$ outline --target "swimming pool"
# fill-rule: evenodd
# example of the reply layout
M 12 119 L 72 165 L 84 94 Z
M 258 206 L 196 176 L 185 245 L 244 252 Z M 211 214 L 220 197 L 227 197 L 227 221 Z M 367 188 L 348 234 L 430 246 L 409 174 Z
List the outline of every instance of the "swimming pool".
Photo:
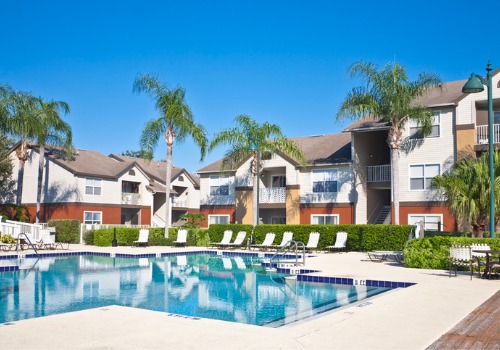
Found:
M 72 256 L 16 259 L 18 270 L 0 272 L 0 323 L 3 323 L 61 313 L 115 305 L 120 305 L 200 318 L 208 318 L 264 326 L 277 327 L 382 293 L 390 289 L 386 287 L 360 286 L 326 283 L 333 280 L 307 276 L 292 277 L 267 271 L 260 265 L 261 261 L 257 256 L 227 256 L 205 253 L 200 254 L 159 256 L 155 257 L 115 257 L 85 254 Z M 324 283 L 303 281 L 301 279 L 317 280 Z

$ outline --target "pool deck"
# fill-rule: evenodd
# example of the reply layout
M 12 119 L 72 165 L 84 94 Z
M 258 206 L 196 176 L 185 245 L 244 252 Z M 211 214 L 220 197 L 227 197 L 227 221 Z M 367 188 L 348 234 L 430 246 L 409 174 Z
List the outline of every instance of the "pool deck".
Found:
M 94 309 L 19 321 L 0 326 L 0 345 L 2 349 L 241 349 L 425 349 L 453 328 L 500 289 L 500 280 L 480 280 L 476 274 L 471 281 L 468 273 L 460 273 L 450 278 L 446 270 L 425 270 L 404 268 L 401 264 L 390 262 L 377 263 L 369 261 L 365 253 L 350 252 L 346 253 L 316 253 L 306 260 L 306 267 L 323 271 L 315 275 L 418 283 L 413 286 L 394 290 L 371 299 L 366 303 L 346 307 L 280 328 L 270 328 L 206 319 L 170 316 L 165 313 L 118 306 Z M 121 247 L 107 248 L 78 245 L 71 245 L 69 251 L 89 251 L 137 254 L 164 252 L 197 251 L 201 248 L 146 247 L 142 248 Z M 1 252 L 0 255 L 16 254 Z

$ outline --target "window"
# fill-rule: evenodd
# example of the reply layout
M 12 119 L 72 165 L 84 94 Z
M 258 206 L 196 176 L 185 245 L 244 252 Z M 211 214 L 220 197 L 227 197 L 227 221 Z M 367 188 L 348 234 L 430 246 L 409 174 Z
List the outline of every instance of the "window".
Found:
M 86 178 L 85 194 L 92 195 L 101 195 L 101 190 L 102 186 L 101 183 L 102 179 L 92 178 Z
M 270 186 L 274 188 L 281 187 L 286 187 L 286 176 L 284 175 L 275 175 L 273 176 L 272 177 L 272 186 Z
M 229 195 L 229 177 L 227 176 L 211 176 L 210 179 L 210 195 L 213 196 L 225 196 Z
M 209 220 L 209 224 L 229 224 L 229 215 L 210 215 L 208 216 Z
M 84 214 L 84 224 L 101 224 L 102 222 L 102 212 L 97 212 L 85 211 Z
M 271 221 L 273 225 L 274 224 L 286 224 L 286 217 L 272 217 Z
M 414 215 L 410 214 L 409 216 L 408 214 L 408 224 L 410 225 L 414 225 L 421 222 L 421 220 L 424 224 L 424 230 L 431 230 L 436 231 L 441 230 L 442 219 L 442 215 L 424 215 L 420 214 Z
M 434 114 L 432 118 L 432 130 L 430 134 L 425 137 L 439 137 L 440 135 L 440 112 L 434 112 Z M 420 139 L 424 137 L 422 133 L 422 129 L 415 120 L 411 119 L 409 121 L 410 133 L 410 137 L 416 139 Z
M 440 174 L 440 164 L 424 164 L 422 165 L 410 165 L 410 190 L 420 190 L 431 189 L 431 179 L 436 176 Z
M 330 214 L 326 215 L 321 215 L 313 214 L 315 215 L 311 215 L 311 224 L 338 224 L 339 216 L 340 215 L 334 215 Z
M 337 169 L 327 169 L 323 170 L 313 170 L 313 193 L 333 192 L 337 192 L 337 177 L 338 179 Z

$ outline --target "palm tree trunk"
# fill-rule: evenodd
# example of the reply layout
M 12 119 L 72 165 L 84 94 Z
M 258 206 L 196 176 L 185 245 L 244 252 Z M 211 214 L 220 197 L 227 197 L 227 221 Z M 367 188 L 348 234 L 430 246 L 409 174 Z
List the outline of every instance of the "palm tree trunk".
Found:
M 169 230 L 171 218 L 170 188 L 171 181 L 172 165 L 172 153 L 173 143 L 175 136 L 174 132 L 171 125 L 169 125 L 165 134 L 166 141 L 167 147 L 166 168 L 165 189 L 166 187 L 165 210 L 165 232 L 164 237 L 167 238 L 169 237 Z
M 41 208 L 42 186 L 43 174 L 44 164 L 44 160 L 45 150 L 44 145 L 40 145 L 39 150 L 39 164 L 38 173 L 37 194 L 36 216 L 36 223 L 39 223 L 41 218 L 40 216 L 41 212 Z
M 399 206 L 400 208 L 399 201 L 399 150 L 391 147 L 390 150 L 391 154 L 392 186 L 392 192 L 393 190 L 392 196 L 394 213 L 394 217 L 393 224 L 399 225 L 400 220 L 399 219 Z
M 17 181 L 16 203 L 19 207 L 22 203 L 23 184 L 24 172 L 25 163 L 28 158 L 27 146 L 26 141 L 22 141 L 19 147 L 16 151 L 16 154 L 19 160 L 19 165 Z

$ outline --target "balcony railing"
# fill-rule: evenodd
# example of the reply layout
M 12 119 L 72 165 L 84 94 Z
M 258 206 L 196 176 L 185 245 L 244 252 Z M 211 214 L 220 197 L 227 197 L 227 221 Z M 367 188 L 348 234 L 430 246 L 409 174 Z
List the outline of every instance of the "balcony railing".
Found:
M 180 207 L 187 208 L 189 203 L 187 198 L 174 198 L 172 204 L 175 207 Z
M 122 204 L 136 205 L 140 204 L 140 194 L 136 193 L 127 193 L 123 192 L 122 195 Z
M 380 165 L 376 166 L 368 166 L 367 169 L 367 182 L 390 182 L 391 180 L 391 169 L 390 165 Z
M 286 201 L 286 187 L 275 187 L 273 188 L 260 188 L 259 193 L 259 203 L 285 203 Z
M 488 144 L 488 125 L 479 125 L 481 126 L 476 126 L 476 144 L 479 145 L 484 144 Z M 494 124 L 493 127 L 494 130 L 493 135 L 493 140 L 494 144 L 500 143 L 500 124 Z

